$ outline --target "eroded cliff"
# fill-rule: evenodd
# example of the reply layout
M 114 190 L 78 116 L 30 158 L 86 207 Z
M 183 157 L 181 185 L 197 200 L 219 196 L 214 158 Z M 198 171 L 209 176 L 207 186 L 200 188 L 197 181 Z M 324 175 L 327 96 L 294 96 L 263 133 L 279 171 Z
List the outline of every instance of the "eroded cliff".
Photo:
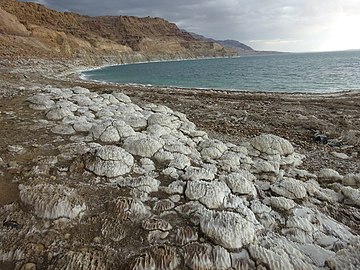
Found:
M 141 18 L 130 16 L 112 16 L 92 17 L 66 12 L 60 12 L 49 9 L 42 5 L 29 2 L 20 2 L 13 0 L 0 0 L 0 57 L 37 57 L 80 58 L 85 59 L 89 62 L 103 61 L 106 57 L 107 61 L 120 62 L 130 62 L 144 60 L 201 57 L 218 56 L 225 56 L 234 55 L 235 51 L 226 48 L 214 42 L 208 42 L 196 39 L 189 34 L 181 30 L 174 24 L 160 18 Z

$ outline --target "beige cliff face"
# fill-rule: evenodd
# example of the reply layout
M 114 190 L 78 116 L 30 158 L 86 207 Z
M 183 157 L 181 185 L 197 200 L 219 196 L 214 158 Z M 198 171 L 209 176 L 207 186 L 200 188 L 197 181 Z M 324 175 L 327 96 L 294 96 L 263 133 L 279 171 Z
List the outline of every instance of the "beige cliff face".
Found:
M 174 24 L 160 18 L 140 18 L 132 16 L 108 16 L 96 17 L 82 16 L 74 13 L 53 11 L 39 4 L 27 2 L 18 2 L 14 0 L 0 0 L 0 39 L 1 57 L 40 57 L 57 57 L 61 58 L 82 57 L 93 59 L 105 56 L 115 56 L 117 62 L 129 61 L 129 55 L 133 55 L 143 60 L 200 57 L 205 56 L 226 56 L 233 55 L 234 51 L 226 49 L 219 44 L 197 40 L 188 33 L 182 31 Z
M 4 10 L 0 7 L 0 34 L 12 35 L 21 36 L 28 36 L 31 34 L 30 33 L 23 24 L 21 24 L 16 16 L 12 15 Z
M 80 42 L 76 42 L 76 39 L 69 36 L 62 32 L 55 31 L 45 28 L 34 25 L 30 28 L 31 30 L 31 37 L 45 45 L 47 49 L 52 51 L 54 53 L 58 53 L 64 56 L 71 56 L 78 47 L 90 48 L 90 44 L 82 41 Z

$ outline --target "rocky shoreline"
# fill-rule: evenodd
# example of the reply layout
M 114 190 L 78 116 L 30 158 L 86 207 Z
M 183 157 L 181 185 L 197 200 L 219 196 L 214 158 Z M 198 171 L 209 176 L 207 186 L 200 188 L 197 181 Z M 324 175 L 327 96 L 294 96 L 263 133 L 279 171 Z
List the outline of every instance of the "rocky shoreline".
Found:
M 360 205 L 359 116 L 360 92 L 354 92 L 325 95 L 242 93 L 188 89 L 134 87 L 81 81 L 71 71 L 81 68 L 81 63 L 22 61 L 13 66 L 9 63 L 2 63 L 0 113 L 2 143 L 0 157 L 1 196 L 0 217 L 3 221 L 0 243 L 0 269 L 147 269 L 356 269 L 360 263 Z

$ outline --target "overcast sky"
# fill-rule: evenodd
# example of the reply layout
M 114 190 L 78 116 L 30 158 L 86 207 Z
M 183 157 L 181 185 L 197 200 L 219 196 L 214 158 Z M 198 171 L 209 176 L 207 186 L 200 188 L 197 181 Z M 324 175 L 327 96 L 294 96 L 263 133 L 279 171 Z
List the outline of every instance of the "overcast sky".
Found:
M 33 1 L 61 11 L 73 11 L 81 14 L 92 15 L 127 15 L 161 17 L 175 23 L 183 29 L 217 39 L 233 39 L 238 40 L 258 50 L 297 51 L 320 51 L 354 49 L 360 49 L 360 37 L 358 29 L 360 25 L 360 0 L 150 0 L 61 0 L 40 0 Z

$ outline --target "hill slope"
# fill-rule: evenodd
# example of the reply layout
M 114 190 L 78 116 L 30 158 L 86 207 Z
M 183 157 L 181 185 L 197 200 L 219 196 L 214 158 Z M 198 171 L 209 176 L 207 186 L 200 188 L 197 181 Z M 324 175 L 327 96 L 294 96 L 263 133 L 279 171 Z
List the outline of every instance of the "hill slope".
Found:
M 225 56 L 234 55 L 236 51 L 225 48 L 219 44 L 196 39 L 188 33 L 182 31 L 174 24 L 160 18 L 141 18 L 130 16 L 112 16 L 92 17 L 66 12 L 60 12 L 49 9 L 39 4 L 28 2 L 18 2 L 14 0 L 0 0 L 0 24 L 0 57 L 76 57 L 85 58 L 92 62 L 99 58 L 111 56 L 116 62 L 125 62 L 141 60 L 202 57 L 203 56 Z
M 247 51 L 248 52 L 255 52 L 255 50 L 249 46 L 245 44 L 235 40 L 216 40 L 212 38 L 205 37 L 205 36 L 190 32 L 191 36 L 192 36 L 197 39 L 209 42 L 214 42 L 219 44 L 225 47 L 226 48 L 230 48 L 234 49 L 239 53 Z
M 255 50 L 249 46 L 236 40 L 218 40 L 211 38 L 206 37 L 192 32 L 189 33 L 196 39 L 219 44 L 225 48 L 229 50 L 234 50 L 239 55 L 248 55 L 269 54 L 276 54 L 281 53 L 283 52 L 271 51 L 261 51 Z

